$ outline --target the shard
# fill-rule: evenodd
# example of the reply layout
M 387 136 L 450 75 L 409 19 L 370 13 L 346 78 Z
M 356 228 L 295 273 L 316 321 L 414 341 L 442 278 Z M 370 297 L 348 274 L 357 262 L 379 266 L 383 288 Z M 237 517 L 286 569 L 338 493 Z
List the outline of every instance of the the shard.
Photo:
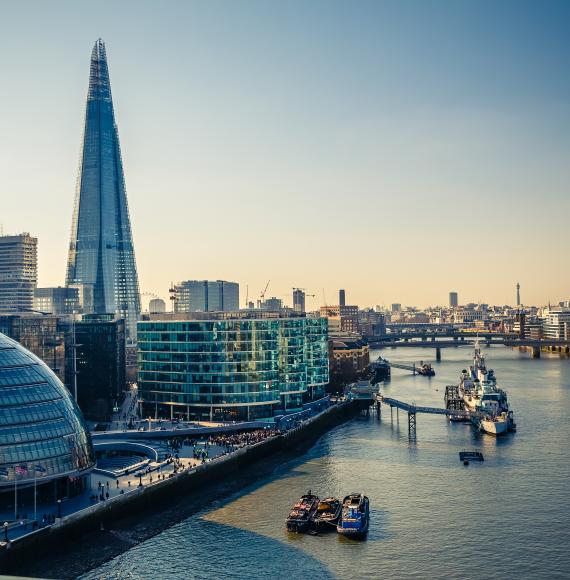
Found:
M 84 297 L 84 311 L 100 314 L 113 314 L 118 318 L 125 318 L 128 339 L 135 342 L 137 320 L 140 313 L 140 295 L 117 126 L 115 121 L 106 53 L 103 41 L 98 39 L 92 51 L 84 130 L 69 250 L 66 285 L 80 287 Z

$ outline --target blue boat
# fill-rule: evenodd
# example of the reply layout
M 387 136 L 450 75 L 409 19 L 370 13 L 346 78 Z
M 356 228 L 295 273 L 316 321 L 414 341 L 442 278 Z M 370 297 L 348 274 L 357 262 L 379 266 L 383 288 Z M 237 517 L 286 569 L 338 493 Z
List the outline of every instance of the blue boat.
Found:
M 368 532 L 369 526 L 369 499 L 362 494 L 350 494 L 344 498 L 342 511 L 340 520 L 337 526 L 337 532 L 342 535 L 356 539 L 363 539 Z

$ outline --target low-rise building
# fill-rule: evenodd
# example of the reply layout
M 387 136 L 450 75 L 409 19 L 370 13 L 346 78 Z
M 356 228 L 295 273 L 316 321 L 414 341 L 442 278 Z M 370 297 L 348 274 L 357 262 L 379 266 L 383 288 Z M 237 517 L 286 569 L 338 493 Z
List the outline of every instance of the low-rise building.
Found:
M 34 310 L 50 314 L 59 315 L 69 315 L 80 311 L 79 291 L 78 288 L 66 287 L 48 287 L 46 288 L 36 288 L 34 295 Z

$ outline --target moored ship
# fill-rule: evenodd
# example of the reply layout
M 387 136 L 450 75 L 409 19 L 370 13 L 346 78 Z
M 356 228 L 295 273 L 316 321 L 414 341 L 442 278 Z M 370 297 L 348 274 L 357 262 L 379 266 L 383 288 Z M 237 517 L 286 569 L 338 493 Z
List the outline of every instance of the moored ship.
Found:
M 356 539 L 361 539 L 365 537 L 369 528 L 369 499 L 362 494 L 351 494 L 344 498 L 340 520 L 337 526 L 337 532 L 342 535 Z
M 509 408 L 507 395 L 505 391 L 497 387 L 497 382 L 493 369 L 487 369 L 484 357 L 477 341 L 475 348 L 473 362 L 468 371 L 464 369 L 461 374 L 458 389 L 458 393 L 463 402 L 464 408 L 470 413 L 471 421 L 480 431 L 494 435 L 499 435 L 516 430 L 513 413 Z
M 298 502 L 294 505 L 287 518 L 286 523 L 287 530 L 293 532 L 304 532 L 309 530 L 312 518 L 316 511 L 319 504 L 319 498 L 309 490 L 307 494 L 303 495 Z
M 341 501 L 337 498 L 329 497 L 320 501 L 315 512 L 312 517 L 312 526 L 315 531 L 329 531 L 334 529 L 338 522 L 341 514 L 342 508 Z

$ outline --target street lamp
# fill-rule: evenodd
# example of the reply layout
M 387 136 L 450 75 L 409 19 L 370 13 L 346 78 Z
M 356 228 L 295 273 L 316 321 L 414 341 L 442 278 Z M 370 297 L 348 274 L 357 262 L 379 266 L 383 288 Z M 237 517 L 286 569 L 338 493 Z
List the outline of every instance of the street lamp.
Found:
M 57 500 L 58 508 L 58 518 L 61 519 L 61 499 L 59 499 Z
M 4 529 L 5 541 L 7 544 L 9 540 L 8 535 L 8 530 L 9 526 L 8 522 L 4 522 Z

